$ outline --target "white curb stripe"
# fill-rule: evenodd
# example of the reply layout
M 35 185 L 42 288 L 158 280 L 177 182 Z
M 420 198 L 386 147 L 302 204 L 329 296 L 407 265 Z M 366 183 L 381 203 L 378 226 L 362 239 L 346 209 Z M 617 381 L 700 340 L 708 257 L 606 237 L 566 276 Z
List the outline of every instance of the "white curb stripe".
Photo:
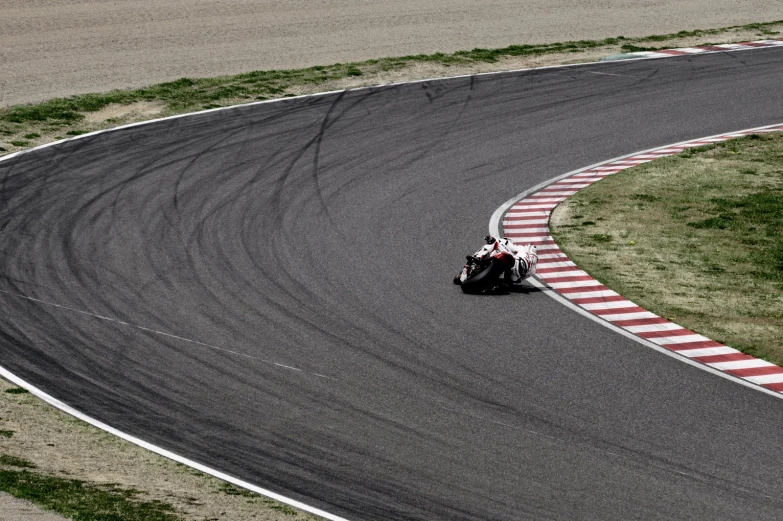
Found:
M 724 355 L 740 353 L 739 351 L 727 346 L 721 346 L 717 347 L 712 347 L 682 350 L 676 352 L 689 358 L 693 358 L 707 356 Z
M 624 328 L 629 331 L 635 333 L 658 331 L 674 330 L 683 329 L 679 325 L 669 322 L 664 323 L 654 324 L 645 325 L 633 326 L 625 326 Z
M 706 364 L 714 368 L 722 370 L 733 370 L 760 367 L 771 366 L 775 365 L 771 363 L 760 359 L 752 359 L 750 360 L 745 360 L 726 362 L 710 363 Z
M 711 339 L 698 334 L 693 334 L 691 335 L 684 335 L 665 337 L 659 337 L 647 339 L 660 345 L 672 345 L 691 342 L 706 341 Z
M 601 283 L 593 279 L 593 280 L 580 281 L 566 282 L 561 282 L 549 283 L 549 286 L 556 289 L 569 288 L 583 287 L 598 286 L 603 286 Z
M 604 315 L 600 315 L 602 319 L 613 322 L 624 320 L 640 319 L 651 318 L 657 318 L 658 316 L 650 312 L 645 311 L 643 312 L 638 312 Z
M 757 384 L 762 384 L 783 383 L 783 374 L 772 374 L 768 375 L 764 375 L 744 377 L 744 379 Z
M 602 290 L 600 291 L 586 292 L 576 293 L 572 293 L 564 294 L 563 296 L 571 300 L 582 298 L 603 297 L 614 296 L 618 296 L 620 295 L 611 290 Z
M 618 301 L 603 302 L 582 304 L 581 303 L 581 307 L 590 310 L 600 310 L 609 309 L 624 308 L 636 306 L 637 305 L 628 300 L 622 300 Z

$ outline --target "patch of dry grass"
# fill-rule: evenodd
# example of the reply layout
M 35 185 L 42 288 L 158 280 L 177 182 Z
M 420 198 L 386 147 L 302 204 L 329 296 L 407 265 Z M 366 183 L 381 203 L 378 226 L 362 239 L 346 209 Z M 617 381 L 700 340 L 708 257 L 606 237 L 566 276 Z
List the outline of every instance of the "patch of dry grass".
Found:
M 83 133 L 161 117 L 267 99 L 425 79 L 597 61 L 603 57 L 637 50 L 699 46 L 718 42 L 729 43 L 780 37 L 783 26 L 783 20 L 742 26 L 681 32 L 673 34 L 633 38 L 622 37 L 535 45 L 514 45 L 499 49 L 476 49 L 451 53 L 383 58 L 361 62 L 289 70 L 259 71 L 224 77 L 193 79 L 188 78 L 135 90 L 117 90 L 106 93 L 81 95 L 30 105 L 21 105 L 0 109 L 0 156 Z M 24 137 L 35 133 L 35 138 Z
M 551 222 L 553 235 L 558 243 L 577 264 L 599 280 L 641 306 L 715 340 L 783 365 L 783 133 L 747 137 L 697 149 L 620 172 L 579 192 L 556 209 Z
M 13 460 L 19 458 L 33 466 L 32 472 L 58 480 L 76 480 L 99 490 L 108 487 L 135 491 L 137 500 L 172 506 L 172 514 L 179 519 L 190 521 L 218 520 L 257 521 L 301 521 L 315 518 L 290 507 L 249 491 L 243 490 L 183 465 L 162 457 L 91 426 L 55 409 L 31 394 L 6 392 L 17 388 L 0 378 L 0 428 L 12 434 L 7 437 L 0 437 L 0 470 L 8 471 L 18 466 Z M 73 502 L 83 501 L 82 497 L 74 495 Z

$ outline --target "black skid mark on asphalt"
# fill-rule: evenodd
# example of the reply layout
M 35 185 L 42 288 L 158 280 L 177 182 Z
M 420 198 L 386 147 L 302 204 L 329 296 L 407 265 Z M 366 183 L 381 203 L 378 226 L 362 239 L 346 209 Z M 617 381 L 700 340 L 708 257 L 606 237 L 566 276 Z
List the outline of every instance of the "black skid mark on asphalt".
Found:
M 325 198 L 320 187 L 319 176 L 320 167 L 319 162 L 321 148 L 326 132 L 346 114 L 372 96 L 373 92 L 359 97 L 337 112 L 337 107 L 349 91 L 342 91 L 329 104 L 329 108 L 322 120 L 316 135 L 303 144 L 289 161 L 282 174 L 274 181 L 275 187 L 270 197 L 270 202 L 274 208 L 278 227 L 282 226 L 282 221 L 287 209 L 284 204 L 283 197 L 283 189 L 291 182 L 297 185 L 296 180 L 292 180 L 291 176 L 297 163 L 307 154 L 311 147 L 315 147 L 311 173 L 308 179 L 314 186 L 321 210 L 326 214 L 328 220 L 335 228 L 336 233 L 341 234 L 328 209 Z M 319 98 L 308 105 L 317 106 L 323 103 L 323 99 Z
M 425 95 L 431 103 L 433 103 L 446 94 L 450 93 L 451 89 L 446 88 L 442 81 L 433 81 L 432 84 L 429 82 L 425 82 L 421 84 L 421 88 L 422 88 Z
M 344 97 L 347 91 L 342 91 L 330 106 L 322 121 L 320 128 L 316 136 L 314 144 L 314 150 L 312 166 L 312 178 L 317 196 L 322 209 L 329 221 L 339 234 L 339 230 L 330 213 L 324 197 L 319 178 L 319 167 L 322 143 L 326 132 L 345 112 L 336 116 L 330 120 L 336 108 Z
M 447 132 L 441 132 L 434 141 L 421 144 L 419 153 L 408 159 L 407 164 L 412 164 L 420 160 L 429 154 L 449 138 L 452 130 L 458 128 L 458 124 L 462 119 L 466 111 L 471 104 L 473 97 L 472 92 L 476 84 L 476 77 L 471 75 L 468 87 L 469 92 L 462 102 L 460 109 L 451 123 L 447 128 Z M 425 94 L 432 105 L 435 101 L 450 93 L 463 89 L 465 85 L 459 85 L 453 88 L 447 88 L 444 86 L 437 87 L 435 95 L 429 93 L 429 88 L 425 88 Z M 411 192 L 405 195 L 410 195 Z
M 723 54 L 748 67 L 748 63 L 740 57 L 741 53 L 740 53 L 729 51 L 722 53 Z M 688 60 L 691 61 L 693 60 Z

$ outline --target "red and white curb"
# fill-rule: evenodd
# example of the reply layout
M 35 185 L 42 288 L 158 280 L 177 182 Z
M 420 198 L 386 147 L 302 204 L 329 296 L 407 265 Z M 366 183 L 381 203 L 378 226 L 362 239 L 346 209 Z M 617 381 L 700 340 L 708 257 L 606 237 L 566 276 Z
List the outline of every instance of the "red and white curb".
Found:
M 720 52 L 748 50 L 769 47 L 783 47 L 783 38 L 727 44 L 722 44 L 688 48 L 664 49 L 653 51 L 642 51 L 625 53 L 623 56 L 632 56 L 642 58 L 659 58 L 688 55 Z
M 783 131 L 783 123 L 771 126 L 751 129 L 708 137 L 661 147 L 613 159 L 568 173 L 519 195 L 499 208 L 490 222 L 490 233 L 507 237 L 518 243 L 537 245 L 539 256 L 536 277 L 560 296 L 606 325 L 612 325 L 628 336 L 634 337 L 702 367 L 765 390 L 783 398 L 783 368 L 771 363 L 742 353 L 735 349 L 712 340 L 644 309 L 605 286 L 582 270 L 561 251 L 550 234 L 548 224 L 551 213 L 558 204 L 585 187 L 615 173 L 659 158 L 678 154 L 690 148 L 712 144 L 747 135 L 769 132 Z M 502 233 L 499 225 L 502 216 Z

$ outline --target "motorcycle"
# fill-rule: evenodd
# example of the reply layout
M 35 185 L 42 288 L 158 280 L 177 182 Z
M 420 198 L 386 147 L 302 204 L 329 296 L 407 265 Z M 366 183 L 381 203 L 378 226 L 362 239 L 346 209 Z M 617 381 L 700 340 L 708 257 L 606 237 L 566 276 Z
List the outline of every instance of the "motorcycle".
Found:
M 515 262 L 514 255 L 500 245 L 499 241 L 495 240 L 485 246 L 474 255 L 466 256 L 467 261 L 462 271 L 455 276 L 453 280 L 454 284 L 460 285 L 463 293 L 487 293 L 497 289 L 500 285 L 500 277 L 508 270 L 512 268 Z

